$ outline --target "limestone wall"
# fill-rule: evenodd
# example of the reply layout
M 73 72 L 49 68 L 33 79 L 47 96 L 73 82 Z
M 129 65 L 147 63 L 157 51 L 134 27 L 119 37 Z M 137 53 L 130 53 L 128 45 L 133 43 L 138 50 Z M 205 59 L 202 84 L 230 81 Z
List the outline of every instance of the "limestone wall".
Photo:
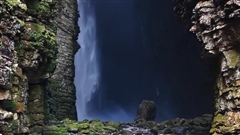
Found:
M 77 20 L 78 16 L 77 11 L 77 5 L 75 0 L 20 0 L 0 0 L 0 75 L 0 133 L 7 134 L 37 132 L 41 132 L 44 125 L 54 120 L 59 120 L 65 118 L 76 119 L 75 96 L 75 88 L 73 83 L 74 73 L 74 69 L 73 58 L 77 48 L 76 40 L 78 32 Z

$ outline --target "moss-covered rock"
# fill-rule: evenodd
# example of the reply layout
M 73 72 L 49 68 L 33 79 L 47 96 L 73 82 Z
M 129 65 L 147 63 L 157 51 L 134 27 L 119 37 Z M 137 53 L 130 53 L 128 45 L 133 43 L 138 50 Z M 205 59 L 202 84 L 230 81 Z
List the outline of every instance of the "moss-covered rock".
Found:
M 77 4 L 75 0 L 66 1 L 48 0 L 5 0 L 0 2 L 1 7 L 0 12 L 0 70 L 1 74 L 0 79 L 1 90 L 0 94 L 4 95 L 0 99 L 5 101 L 0 101 L 0 112 L 7 114 L 12 114 L 1 118 L 0 123 L 5 123 L 4 128 L 0 128 L 0 133 L 29 134 L 29 131 L 36 133 L 40 133 L 45 121 L 55 119 L 57 114 L 61 119 L 69 116 L 69 117 L 76 120 L 76 111 L 74 110 L 71 116 L 69 112 L 65 109 L 67 105 L 72 110 L 75 103 L 75 88 L 73 82 L 73 73 L 69 73 L 69 71 L 73 72 L 73 59 L 74 55 L 73 44 L 77 38 L 78 32 L 74 32 L 77 27 L 77 20 L 78 16 L 77 8 Z M 58 96 L 53 98 L 46 86 L 55 69 L 56 65 L 60 63 L 57 59 L 58 48 L 61 44 L 66 45 L 69 49 L 68 53 L 62 50 L 63 56 L 63 62 L 67 61 L 67 64 L 59 70 L 64 72 L 67 70 L 68 82 L 58 76 L 63 73 L 57 73 L 56 78 L 61 78 L 59 80 L 67 83 L 63 85 L 58 82 L 52 87 L 56 88 L 56 93 L 62 93 L 58 91 L 62 89 L 66 90 L 63 106 L 57 105 L 51 106 L 47 106 L 48 103 L 62 103 L 61 98 L 63 96 Z M 78 124 L 72 123 L 73 124 L 64 125 L 60 125 L 56 128 L 56 134 L 64 134 L 64 132 L 79 130 Z M 69 26 L 60 26 L 66 30 L 66 34 L 61 34 L 57 36 L 57 30 L 62 29 L 56 25 L 58 19 L 62 22 L 68 22 Z M 56 40 L 61 36 L 67 37 L 66 42 L 60 41 L 57 46 Z M 63 15 L 68 15 L 67 20 L 60 19 Z M 15 121 L 11 124 L 13 119 L 17 121 L 22 124 L 15 124 Z M 10 125 L 15 125 L 19 127 L 11 129 Z M 62 10 L 63 6 L 68 10 Z M 54 113 L 56 109 L 58 114 Z M 71 103 L 67 104 L 69 100 Z M 57 107 L 63 108 L 61 110 Z M 52 119 L 47 119 L 51 117 Z M 16 131 L 11 131 L 13 129 Z
M 27 10 L 27 5 L 23 3 L 19 0 L 6 0 L 6 1 L 9 5 L 9 6 L 12 10 L 14 7 L 18 7 L 25 11 Z
M 0 102 L 1 107 L 6 110 L 8 111 L 15 112 L 17 111 L 17 102 L 13 100 L 4 100 Z
M 80 122 L 79 125 L 79 130 L 89 129 L 90 125 L 89 122 Z
M 120 127 L 120 123 L 111 121 L 108 121 L 106 124 L 106 126 L 111 127 L 117 129 Z
M 94 121 L 90 121 L 90 132 L 95 133 L 102 133 L 104 130 L 104 126 L 102 122 L 98 120 L 92 120 Z
M 30 22 L 25 24 L 25 30 L 27 34 L 24 38 L 26 39 L 24 40 L 29 40 L 32 42 L 22 42 L 22 44 L 27 46 L 31 45 L 35 50 L 37 49 L 43 53 L 48 57 L 54 58 L 55 55 L 57 50 L 56 37 L 55 33 L 50 29 L 45 27 L 45 25 L 37 23 L 30 23 Z
M 46 135 L 64 135 L 68 133 L 67 131 L 67 127 L 61 126 L 45 126 L 45 128 L 43 130 L 43 134 Z
M 17 129 L 19 126 L 19 121 L 17 120 L 13 120 L 11 123 L 11 127 L 13 130 L 17 130 Z
M 126 135 L 139 135 L 144 134 L 148 135 L 163 134 L 208 134 L 208 132 L 210 128 L 211 123 L 212 115 L 203 115 L 202 117 L 198 117 L 194 119 L 181 119 L 179 118 L 171 120 L 158 123 L 158 122 L 147 121 L 147 125 L 149 126 L 138 126 L 138 124 L 134 123 L 121 123 L 109 121 L 105 122 L 103 122 L 99 120 L 89 120 L 91 121 L 86 120 L 79 122 L 72 120 L 66 119 L 62 121 L 59 123 L 54 124 L 54 126 L 45 127 L 44 129 L 44 133 L 48 133 L 52 135 L 56 135 L 60 133 L 65 134 L 78 134 L 83 135 L 81 134 L 94 135 L 110 135 L 108 134 L 117 135 L 121 134 Z
M 47 25 L 44 24 L 31 22 L 27 22 L 24 24 L 24 28 L 25 34 L 23 34 L 21 39 L 18 45 L 16 45 L 16 50 L 17 50 L 20 63 L 20 66 L 27 70 L 29 76 L 32 80 L 36 80 L 41 77 L 44 76 L 49 73 L 52 73 L 55 68 L 56 64 L 57 64 L 56 59 L 57 50 L 56 37 L 55 31 L 51 28 L 45 26 Z
M 55 126 L 51 126 L 44 128 L 45 132 L 48 133 L 54 134 L 55 133 L 57 135 L 57 133 L 61 132 L 62 133 L 74 133 L 98 135 L 113 133 L 118 131 L 120 124 L 121 123 L 113 122 L 102 122 L 99 120 L 92 120 L 90 121 L 86 120 L 79 122 L 73 120 L 65 119 L 61 122 L 63 123 L 55 124 Z
M 49 18 L 49 19 L 53 17 L 56 13 L 56 11 L 51 7 L 54 7 L 56 3 L 56 0 L 26 0 L 26 3 L 28 8 L 27 12 L 31 15 L 37 16 L 39 18 Z M 52 20 L 44 20 L 47 21 L 47 22 Z

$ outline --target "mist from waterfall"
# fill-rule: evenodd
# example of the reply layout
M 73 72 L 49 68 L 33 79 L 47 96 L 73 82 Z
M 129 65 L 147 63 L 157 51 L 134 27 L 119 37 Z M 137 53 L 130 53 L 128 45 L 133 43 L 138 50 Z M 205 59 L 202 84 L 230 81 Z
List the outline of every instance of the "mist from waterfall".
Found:
M 80 27 L 80 31 L 81 31 L 78 38 L 78 43 L 79 43 L 81 47 L 75 56 L 75 74 L 76 74 L 74 82 L 76 87 L 76 91 L 77 99 L 76 104 L 78 116 L 78 120 L 89 119 L 91 119 L 89 115 L 88 114 L 88 109 L 89 105 L 88 104 L 90 101 L 94 92 L 98 89 L 99 83 L 99 79 L 100 75 L 99 70 L 99 58 L 97 42 L 96 34 L 95 13 L 93 6 L 89 0 L 79 0 L 78 3 L 78 9 L 80 14 L 80 18 L 79 19 L 78 24 Z
M 81 32 L 80 31 L 78 42 L 81 47 L 75 56 L 75 82 L 77 99 L 76 104 L 79 121 L 86 119 L 99 119 L 103 121 L 108 120 L 123 122 L 132 122 L 137 112 L 137 108 L 142 100 L 152 100 L 156 102 L 157 106 L 157 121 L 159 121 L 181 117 L 189 118 L 198 116 L 202 114 L 211 112 L 212 107 L 209 103 L 213 102 L 211 96 L 214 79 L 209 76 L 211 72 L 208 67 L 204 66 L 199 56 L 199 48 L 191 46 L 198 43 L 196 38 L 185 31 L 182 25 L 178 24 L 177 19 L 172 9 L 172 2 L 168 0 L 145 1 L 135 0 L 78 0 L 78 6 L 80 15 L 79 24 Z M 206 97 L 204 102 L 201 97 Z M 190 67 L 188 63 L 192 63 Z M 191 109 L 191 114 L 188 113 Z

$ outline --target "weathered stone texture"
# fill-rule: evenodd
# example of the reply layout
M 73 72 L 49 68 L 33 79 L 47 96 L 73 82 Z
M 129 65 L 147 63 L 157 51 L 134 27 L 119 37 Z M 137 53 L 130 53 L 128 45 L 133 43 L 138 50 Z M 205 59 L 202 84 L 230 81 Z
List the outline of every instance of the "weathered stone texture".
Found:
M 143 100 L 139 106 L 137 111 L 137 115 L 135 119 L 135 122 L 138 123 L 144 122 L 147 121 L 154 121 L 156 116 L 156 109 L 157 111 L 155 103 L 153 101 Z
M 78 16 L 77 12 L 76 1 L 72 0 L 73 1 L 40 0 L 0 0 L 0 133 L 5 134 L 12 134 L 36 132 L 41 132 L 46 121 L 48 121 L 49 115 L 59 119 L 66 118 L 76 119 L 75 98 L 75 88 L 73 83 L 74 73 L 73 57 L 76 51 L 76 38 L 78 33 L 77 20 Z M 54 106 L 49 106 L 51 100 L 55 102 Z
M 28 128 L 24 118 L 27 112 L 26 109 L 26 99 L 27 95 L 26 89 L 19 91 L 19 87 L 21 87 L 20 82 L 24 82 L 25 78 L 25 75 L 19 76 L 18 58 L 16 49 L 17 41 L 21 33 L 21 21 L 18 17 L 20 16 L 19 12 L 14 11 L 15 8 L 24 14 L 26 5 L 20 1 L 16 2 L 8 1 L 0 1 L 1 8 L 0 9 L 0 94 L 0 126 L 0 133 L 7 134 L 12 134 L 18 132 L 28 132 Z M 18 4 L 20 6 L 14 6 Z M 19 123 L 23 123 L 20 126 Z
M 240 104 L 239 105 L 240 97 L 240 82 L 239 84 L 240 77 L 239 73 L 240 65 L 240 50 L 239 46 L 240 42 L 240 11 L 240 0 L 199 0 L 196 4 L 192 10 L 187 10 L 188 14 L 192 13 L 191 22 L 191 26 L 190 31 L 196 34 L 197 38 L 203 43 L 203 58 L 208 59 L 212 57 L 216 57 L 219 64 L 218 69 L 214 69 L 218 72 L 217 81 L 217 88 L 215 98 L 215 106 L 216 110 L 214 116 L 212 128 L 209 133 L 216 134 L 240 134 L 240 110 L 239 112 Z M 183 1 L 176 0 L 175 3 L 181 2 Z
M 47 88 L 48 90 L 46 95 L 47 97 L 46 103 L 47 102 L 49 116 L 48 118 L 49 122 L 56 119 L 60 120 L 64 118 L 77 119 L 75 103 L 76 97 L 75 87 L 73 83 L 74 73 L 74 55 L 77 50 L 77 46 L 78 46 L 76 42 L 79 31 L 78 25 L 76 24 L 78 19 L 77 6 L 77 1 L 73 0 L 66 1 L 62 0 L 57 2 L 58 14 L 56 19 L 57 27 L 57 39 L 58 49 L 57 60 L 56 58 L 57 63 L 56 68 L 52 76 L 50 77 Z

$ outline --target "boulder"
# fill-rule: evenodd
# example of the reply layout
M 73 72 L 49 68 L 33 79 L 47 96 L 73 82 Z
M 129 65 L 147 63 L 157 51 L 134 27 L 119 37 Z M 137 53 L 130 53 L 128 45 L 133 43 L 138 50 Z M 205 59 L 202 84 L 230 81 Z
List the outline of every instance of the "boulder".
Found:
M 154 102 L 153 101 L 143 100 L 139 106 L 137 111 L 137 115 L 135 119 L 135 123 L 140 123 L 146 121 L 154 121 L 154 120 L 156 116 L 156 106 Z

